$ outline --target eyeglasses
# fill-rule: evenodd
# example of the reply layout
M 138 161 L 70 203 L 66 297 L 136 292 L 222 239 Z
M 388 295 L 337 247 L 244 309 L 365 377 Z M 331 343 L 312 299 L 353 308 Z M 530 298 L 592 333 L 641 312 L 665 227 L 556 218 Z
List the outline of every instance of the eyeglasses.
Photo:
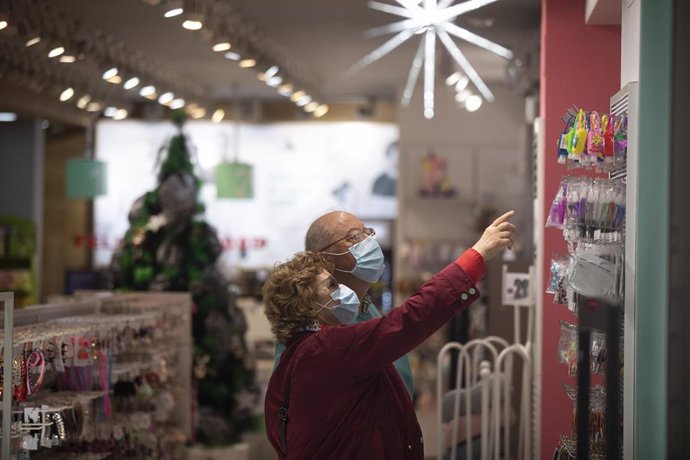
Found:
M 360 229 L 353 229 L 348 232 L 345 236 L 339 239 L 320 249 L 319 252 L 322 252 L 331 247 L 342 241 L 347 241 L 353 244 L 358 243 L 369 237 L 375 236 L 375 229 L 368 227 Z
M 328 289 L 330 290 L 334 290 L 338 288 L 339 287 L 339 283 L 338 282 L 333 275 L 330 275 L 327 279 L 323 280 L 319 283 L 319 286 L 325 284 Z

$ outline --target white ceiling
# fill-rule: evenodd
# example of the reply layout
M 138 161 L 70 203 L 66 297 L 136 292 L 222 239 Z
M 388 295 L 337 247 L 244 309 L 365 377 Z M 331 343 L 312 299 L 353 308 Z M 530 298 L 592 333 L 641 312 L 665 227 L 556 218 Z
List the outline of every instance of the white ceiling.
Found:
M 362 57 L 384 42 L 388 37 L 366 38 L 363 33 L 369 28 L 392 22 L 399 18 L 368 8 L 366 0 L 235 0 L 230 2 L 256 29 L 256 33 L 313 82 L 313 90 L 326 101 L 341 101 L 373 97 L 393 99 L 403 85 L 419 39 L 414 39 L 351 78 L 344 78 L 342 74 Z M 78 19 L 86 26 L 101 30 L 152 58 L 183 78 L 197 82 L 215 99 L 230 99 L 233 85 L 237 85 L 242 97 L 278 97 L 275 92 L 256 79 L 256 71 L 241 69 L 236 64 L 211 51 L 209 42 L 200 33 L 183 30 L 181 17 L 166 19 L 162 17 L 163 5 L 152 6 L 140 0 L 59 0 L 50 3 L 54 9 Z M 501 0 L 458 19 L 458 24 L 518 52 L 533 45 L 540 18 L 540 0 Z M 489 85 L 503 84 L 505 72 L 505 60 L 472 45 L 456 40 L 471 62 Z M 451 69 L 445 50 L 439 64 L 442 73 Z M 494 20 L 493 27 L 485 28 L 477 25 L 478 19 Z

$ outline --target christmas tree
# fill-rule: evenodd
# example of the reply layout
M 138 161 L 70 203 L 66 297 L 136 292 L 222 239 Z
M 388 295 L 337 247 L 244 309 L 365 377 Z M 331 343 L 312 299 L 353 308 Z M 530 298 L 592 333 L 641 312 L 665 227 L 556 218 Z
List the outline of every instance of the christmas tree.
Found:
M 115 288 L 121 290 L 187 291 L 193 295 L 194 377 L 198 403 L 196 422 L 196 441 L 209 445 L 225 445 L 239 441 L 241 433 L 254 427 L 256 419 L 253 413 L 258 397 L 254 379 L 253 360 L 248 356 L 245 341 L 246 323 L 243 313 L 235 304 L 236 297 L 216 266 L 222 251 L 216 230 L 201 218 L 205 206 L 197 200 L 201 182 L 195 174 L 187 139 L 183 132 L 184 114 L 176 113 L 173 120 L 179 130 L 160 151 L 166 153 L 159 167 L 157 187 L 134 201 L 128 216 L 130 225 L 113 257 L 111 265 Z

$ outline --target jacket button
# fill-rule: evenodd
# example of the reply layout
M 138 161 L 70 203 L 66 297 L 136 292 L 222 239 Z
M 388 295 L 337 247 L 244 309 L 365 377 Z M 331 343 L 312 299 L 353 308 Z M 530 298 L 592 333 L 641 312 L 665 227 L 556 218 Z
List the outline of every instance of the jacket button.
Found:
M 462 301 L 466 301 L 468 298 L 469 297 L 467 293 L 462 293 L 460 297 Z
M 468 291 L 470 295 L 474 295 L 476 292 L 477 291 L 473 288 L 470 288 Z

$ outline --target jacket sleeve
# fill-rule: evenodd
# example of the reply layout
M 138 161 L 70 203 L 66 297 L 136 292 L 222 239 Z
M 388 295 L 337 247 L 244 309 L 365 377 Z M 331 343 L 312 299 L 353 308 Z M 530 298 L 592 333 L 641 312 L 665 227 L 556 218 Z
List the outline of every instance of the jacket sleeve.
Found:
M 479 292 L 470 277 L 454 262 L 434 276 L 400 306 L 381 318 L 351 325 L 327 328 L 319 333 L 317 337 L 323 351 L 328 357 L 338 363 L 337 368 L 352 375 L 366 376 L 375 373 L 415 348 L 444 324 L 479 297 Z

